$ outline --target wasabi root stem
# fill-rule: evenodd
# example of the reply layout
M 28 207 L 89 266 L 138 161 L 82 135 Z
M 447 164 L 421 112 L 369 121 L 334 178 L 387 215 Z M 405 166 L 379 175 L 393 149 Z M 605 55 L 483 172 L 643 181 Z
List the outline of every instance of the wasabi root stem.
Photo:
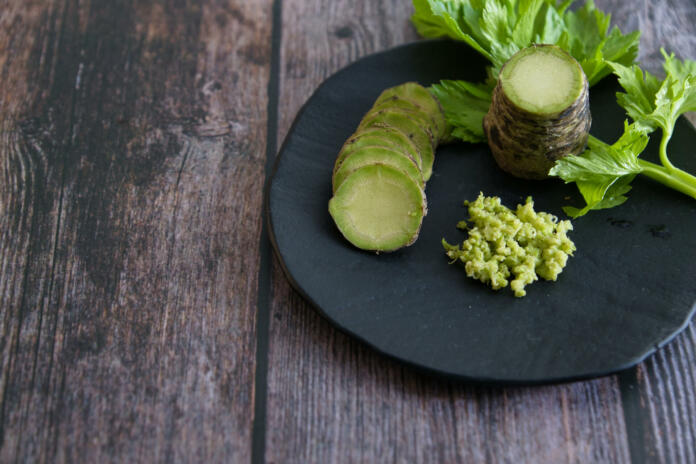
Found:
M 648 177 L 671 188 L 696 199 L 696 177 L 687 173 L 684 171 L 673 166 L 671 169 L 648 161 L 639 159 L 638 162 L 642 169 L 642 173 Z

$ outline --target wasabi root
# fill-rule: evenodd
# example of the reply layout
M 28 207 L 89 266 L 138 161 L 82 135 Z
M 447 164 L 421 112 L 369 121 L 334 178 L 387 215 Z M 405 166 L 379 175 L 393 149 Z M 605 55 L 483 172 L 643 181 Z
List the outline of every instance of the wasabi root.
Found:
M 580 65 L 566 52 L 554 45 L 534 45 L 515 54 L 502 68 L 494 91 L 490 108 L 483 121 L 483 127 L 494 158 L 501 169 L 515 176 L 528 179 L 545 179 L 557 159 L 582 153 L 586 147 L 591 123 L 589 104 L 588 81 Z
M 516 297 L 522 297 L 526 295 L 525 287 L 541 277 L 546 280 L 556 281 L 576 247 L 566 234 L 574 228 L 569 220 L 559 221 L 556 216 L 543 212 L 535 212 L 532 198 L 528 197 L 524 205 L 518 205 L 515 212 L 502 205 L 499 197 L 486 197 L 481 193 L 474 202 L 465 202 L 469 211 L 469 221 L 461 221 L 456 227 L 468 231 L 469 237 L 460 245 L 451 245 L 443 239 L 442 243 L 448 257 L 454 262 L 460 262 L 464 264 L 467 276 L 481 281 L 495 290 L 510 286 Z

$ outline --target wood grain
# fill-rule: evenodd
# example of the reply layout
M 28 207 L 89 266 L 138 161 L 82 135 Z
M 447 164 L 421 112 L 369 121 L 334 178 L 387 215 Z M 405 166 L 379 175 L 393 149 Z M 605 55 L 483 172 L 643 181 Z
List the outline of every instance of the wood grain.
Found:
M 42 1 L 4 1 L 0 17 L 0 254 L 0 462 L 38 462 L 164 461 L 239 462 L 249 460 L 254 390 L 255 315 L 262 182 L 264 175 L 265 117 L 270 48 L 270 2 L 209 2 L 162 0 L 153 2 L 66 0 Z
M 640 405 L 642 412 L 642 421 L 644 454 L 653 462 L 686 464 L 696 462 L 696 401 L 694 393 L 696 389 L 696 332 L 693 322 L 683 334 L 638 368 L 638 387 L 640 391 Z
M 467 386 L 423 376 L 382 357 L 339 332 L 318 316 L 289 286 L 275 266 L 270 343 L 266 458 L 271 462 L 502 462 L 629 462 L 630 452 L 617 377 L 543 388 L 488 388 Z M 280 137 L 285 135 L 296 112 L 319 83 L 343 66 L 367 53 L 417 39 L 408 22 L 410 11 L 401 1 L 357 7 L 353 2 L 333 2 L 329 8 L 322 1 L 284 1 L 281 66 Z
M 272 0 L 154 0 L 5 0 L 0 8 L 0 418 L 0 462 L 76 462 L 141 461 L 248 462 L 251 456 L 256 338 L 256 320 L 261 208 L 271 50 Z M 292 290 L 277 264 L 273 264 L 266 409 L 266 461 L 271 462 L 641 462 L 696 462 L 696 330 L 693 326 L 635 370 L 617 377 L 543 388 L 482 388 L 434 379 L 392 362 L 333 329 Z M 323 79 L 361 56 L 418 38 L 409 23 L 410 1 L 285 0 L 282 5 L 278 138 L 282 140 L 300 106 Z M 652 71 L 659 71 L 659 45 L 683 57 L 696 58 L 696 5 L 690 0 L 596 0 L 624 30 L 642 29 L 641 59 Z
M 693 320 L 685 332 L 638 367 L 635 377 L 623 388 L 634 388 L 638 391 L 628 396 L 634 400 L 623 406 L 628 409 L 633 408 L 641 423 L 632 425 L 637 431 L 632 449 L 638 448 L 636 454 L 649 462 L 686 464 L 696 462 L 696 389 L 696 326 Z M 659 75 L 664 75 L 661 66 L 663 58 L 660 51 L 662 47 L 682 58 L 696 59 L 696 3 L 680 0 L 662 0 L 658 2 L 640 1 L 637 6 L 627 2 L 614 2 L 614 20 L 624 29 L 629 30 L 637 28 L 641 29 L 641 48 L 640 59 L 644 66 Z M 690 114 L 692 124 L 696 121 L 696 115 Z
M 276 305 L 273 311 L 267 425 L 267 463 L 330 462 L 495 462 L 508 463 L 531 462 L 628 462 L 629 458 L 619 394 L 615 381 L 606 379 L 566 385 L 536 388 L 482 388 L 447 382 L 416 373 L 375 353 L 332 328 L 300 299 L 291 289 L 277 289 L 285 294 L 276 296 Z

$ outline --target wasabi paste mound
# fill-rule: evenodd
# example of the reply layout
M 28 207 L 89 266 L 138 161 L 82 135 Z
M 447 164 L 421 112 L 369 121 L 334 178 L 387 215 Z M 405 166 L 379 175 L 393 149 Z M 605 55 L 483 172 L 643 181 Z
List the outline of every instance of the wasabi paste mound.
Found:
M 469 231 L 469 237 L 460 245 L 451 245 L 443 239 L 442 243 L 447 255 L 453 263 L 459 261 L 464 263 L 467 276 L 479 280 L 497 290 L 509 285 L 517 298 L 526 296 L 525 286 L 541 278 L 555 282 L 576 248 L 566 233 L 574 228 L 569 220 L 559 221 L 556 216 L 543 212 L 535 212 L 532 197 L 527 197 L 525 205 L 518 205 L 515 212 L 501 204 L 500 197 L 485 197 L 481 192 L 474 202 L 464 202 L 469 211 L 469 221 L 462 221 L 457 224 L 458 228 Z

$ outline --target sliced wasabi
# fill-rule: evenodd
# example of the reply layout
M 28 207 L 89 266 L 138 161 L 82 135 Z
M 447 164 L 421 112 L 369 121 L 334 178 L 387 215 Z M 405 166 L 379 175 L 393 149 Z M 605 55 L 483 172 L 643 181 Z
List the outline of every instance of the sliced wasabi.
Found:
M 415 104 L 407 100 L 394 97 L 375 105 L 366 116 L 367 118 L 372 113 L 381 110 L 394 108 L 404 111 L 409 115 L 427 127 L 429 131 L 433 134 L 434 140 L 439 144 L 440 136 L 444 130 L 444 127 L 439 126 L 434 117 Z
M 426 89 L 415 83 L 411 82 L 385 90 L 361 121 L 353 135 L 344 143 L 335 161 L 332 177 L 334 195 L 329 203 L 329 210 L 341 232 L 352 243 L 359 248 L 376 251 L 392 251 L 411 244 L 416 239 L 423 217 L 426 213 L 425 182 L 431 177 L 434 160 L 434 150 L 449 130 L 439 103 Z
M 372 164 L 353 171 L 340 186 L 329 203 L 329 211 L 341 233 L 350 243 L 361 249 L 375 251 L 393 251 L 412 244 L 417 238 L 426 209 L 426 201 L 422 190 L 413 179 L 397 169 L 381 164 Z
M 423 177 L 426 181 L 431 177 L 434 160 L 434 154 L 433 135 L 428 129 L 421 126 L 418 122 L 408 115 L 403 112 L 396 109 L 388 109 L 386 110 L 381 110 L 361 122 L 360 128 L 363 129 L 373 127 L 391 127 L 400 130 L 410 138 L 418 149 L 421 156 Z
M 424 87 L 414 82 L 407 82 L 407 83 L 385 90 L 377 99 L 374 106 L 383 106 L 391 101 L 393 105 L 403 105 L 402 101 L 406 101 L 411 103 L 429 116 L 437 129 L 435 133 L 436 137 L 440 139 L 445 135 L 446 127 L 446 120 L 442 109 L 438 100 Z
M 414 105 L 404 100 L 396 99 L 394 100 L 388 100 L 379 105 L 373 106 L 364 117 L 365 120 L 382 111 L 393 111 L 405 114 L 414 120 L 431 135 L 432 142 L 436 147 L 439 133 L 439 129 L 434 123 L 430 116 Z
M 402 132 L 392 128 L 386 127 L 377 128 L 373 127 L 357 132 L 347 140 L 340 151 L 335 163 L 336 169 L 351 151 L 364 146 L 382 146 L 398 150 L 403 152 L 415 160 L 419 168 L 421 167 L 421 160 L 420 153 L 412 141 Z
M 352 151 L 343 161 L 337 169 L 333 176 L 332 182 L 334 193 L 349 174 L 361 167 L 372 164 L 380 164 L 389 166 L 399 170 L 413 179 L 422 190 L 425 186 L 422 174 L 415 161 L 403 152 L 389 148 L 377 146 L 365 146 Z

